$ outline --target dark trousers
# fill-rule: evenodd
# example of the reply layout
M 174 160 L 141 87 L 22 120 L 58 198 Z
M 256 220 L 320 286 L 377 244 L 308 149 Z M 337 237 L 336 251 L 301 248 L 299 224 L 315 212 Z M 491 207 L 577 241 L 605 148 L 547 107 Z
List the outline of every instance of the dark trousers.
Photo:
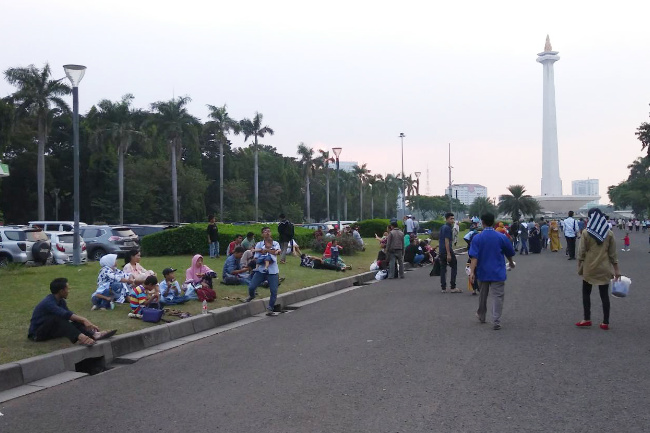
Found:
M 69 339 L 72 343 L 76 343 L 80 332 L 92 338 L 94 332 L 86 330 L 84 326 L 80 323 L 67 320 L 57 316 L 48 316 L 40 327 L 35 331 L 35 335 L 29 337 L 36 341 L 44 341 L 56 338 L 65 337 Z
M 608 289 L 610 288 L 608 284 L 598 285 L 600 297 L 602 302 L 603 314 L 603 323 L 609 324 L 610 304 Z M 592 289 L 592 285 L 589 283 L 583 280 L 583 285 L 582 292 L 583 298 L 584 320 L 591 320 L 591 306 L 590 297 Z
M 457 261 L 456 256 L 452 250 L 451 255 L 451 261 L 447 263 L 446 260 L 446 253 L 441 253 L 440 257 L 441 269 L 440 278 L 441 284 L 441 288 L 446 290 L 446 281 L 447 265 L 451 268 L 450 284 L 452 289 L 456 289 L 457 266 Z
M 575 259 L 575 257 L 576 237 L 566 237 L 567 245 L 567 252 L 569 256 L 569 258 Z
M 333 264 L 325 263 L 319 260 L 314 260 L 313 264 L 313 268 L 316 269 L 323 269 L 339 271 L 340 269 L 339 267 Z

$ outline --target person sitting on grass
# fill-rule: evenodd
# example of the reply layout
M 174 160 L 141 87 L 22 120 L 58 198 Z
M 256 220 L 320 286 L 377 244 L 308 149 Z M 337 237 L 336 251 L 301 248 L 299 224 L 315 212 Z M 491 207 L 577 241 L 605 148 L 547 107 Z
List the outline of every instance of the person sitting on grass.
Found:
M 186 270 L 186 282 L 195 285 L 199 285 L 206 284 L 209 288 L 213 288 L 212 279 L 217 277 L 214 271 L 204 264 L 203 256 L 197 253 L 193 258 L 191 267 Z
M 342 269 L 335 265 L 330 264 L 326 263 L 320 258 L 304 254 L 301 254 L 301 259 L 300 266 L 315 269 L 323 269 L 341 271 L 346 269 Z
M 323 257 L 323 263 L 324 263 L 336 266 L 340 269 L 343 270 L 351 268 L 346 265 L 339 255 L 341 250 L 343 250 L 342 246 L 338 245 L 338 241 L 335 237 L 332 241 L 327 244 Z
M 143 284 L 133 287 L 130 292 L 129 299 L 131 310 L 128 317 L 134 317 L 141 318 L 142 310 L 146 307 L 160 309 L 158 292 L 159 293 L 157 276 L 148 276 Z
M 66 337 L 74 344 L 89 346 L 100 340 L 113 336 L 118 331 L 102 331 L 87 319 L 74 313 L 68 309 L 66 301 L 69 294 L 70 287 L 66 278 L 56 278 L 50 284 L 50 293 L 34 308 L 28 332 L 28 339 L 38 342 L 62 337 Z
M 141 251 L 137 248 L 135 248 L 126 253 L 125 258 L 125 264 L 123 268 L 123 272 L 127 274 L 131 274 L 135 279 L 135 284 L 142 284 L 148 276 L 152 275 L 156 276 L 156 273 L 153 271 L 144 269 L 140 264 L 141 256 Z
M 269 266 L 274 262 L 273 257 L 270 253 L 261 254 L 262 251 L 273 251 L 273 240 L 269 238 L 264 240 L 263 248 L 257 248 L 253 251 L 261 253 L 256 260 L 257 265 L 263 265 L 263 267 L 257 266 L 257 272 L 268 273 L 269 271 Z
M 164 279 L 159 285 L 160 303 L 163 305 L 175 305 L 187 302 L 189 299 L 182 290 L 179 283 L 175 278 L 175 271 L 178 269 L 166 268 L 162 271 Z
M 134 277 L 118 269 L 116 264 L 117 254 L 106 254 L 99 260 L 102 267 L 98 275 L 97 284 L 97 289 L 95 294 L 99 294 L 104 296 L 104 300 L 107 300 L 106 297 L 112 295 L 117 303 L 124 303 L 129 292 L 129 286 L 135 282 Z M 95 306 L 99 305 L 93 302 Z
M 250 268 L 247 266 L 242 266 L 241 260 L 246 250 L 243 246 L 237 246 L 232 254 L 226 260 L 223 267 L 222 276 L 223 283 L 229 285 L 249 284 L 250 282 L 249 274 Z

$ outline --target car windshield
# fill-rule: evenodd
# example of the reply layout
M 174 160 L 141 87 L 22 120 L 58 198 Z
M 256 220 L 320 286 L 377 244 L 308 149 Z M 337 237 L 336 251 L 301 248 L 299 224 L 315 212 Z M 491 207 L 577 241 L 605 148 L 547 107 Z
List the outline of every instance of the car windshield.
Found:
M 48 237 L 47 236 L 44 232 L 40 231 L 27 231 L 26 234 L 26 238 L 27 240 L 32 242 L 41 241 L 48 241 Z
M 135 233 L 129 228 L 116 228 L 112 229 L 113 236 L 127 237 L 131 237 L 135 236 Z

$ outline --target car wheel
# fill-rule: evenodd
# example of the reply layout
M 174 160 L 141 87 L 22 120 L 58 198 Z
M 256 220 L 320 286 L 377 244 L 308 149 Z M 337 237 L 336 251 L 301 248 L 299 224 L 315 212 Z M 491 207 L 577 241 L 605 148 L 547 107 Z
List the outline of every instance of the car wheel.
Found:
M 92 255 L 92 259 L 95 261 L 99 261 L 105 254 L 106 256 L 106 252 L 105 250 L 101 248 L 96 248 L 98 249 L 93 250 Z
M 12 260 L 10 256 L 4 255 L 0 255 L 0 268 L 4 268 L 4 267 L 8 266 L 8 264 L 12 262 Z

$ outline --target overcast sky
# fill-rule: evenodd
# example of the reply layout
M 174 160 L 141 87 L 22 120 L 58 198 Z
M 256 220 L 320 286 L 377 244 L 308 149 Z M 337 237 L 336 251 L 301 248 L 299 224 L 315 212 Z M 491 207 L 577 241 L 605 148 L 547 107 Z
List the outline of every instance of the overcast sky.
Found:
M 62 64 L 77 63 L 89 67 L 80 87 L 82 113 L 103 98 L 116 100 L 126 93 L 134 93 L 136 106 L 146 108 L 152 102 L 187 95 L 192 98 L 190 112 L 205 121 L 208 104 L 227 105 L 233 118 L 252 117 L 257 110 L 276 134 L 262 141 L 293 157 L 300 141 L 316 149 L 342 146 L 341 160 L 367 163 L 372 173 L 400 172 L 400 132 L 405 132 L 405 173 L 423 172 L 421 191 L 426 194 L 427 168 L 430 194 L 443 194 L 448 181 L 447 145 L 451 142 L 454 183 L 483 183 L 492 198 L 506 192 L 507 185 L 524 184 L 533 196 L 540 193 L 542 125 L 542 66 L 535 61 L 548 33 L 561 58 L 555 65 L 555 77 L 560 167 L 564 193 L 570 195 L 572 179 L 600 178 L 600 194 L 607 203 L 606 188 L 627 178 L 627 165 L 642 154 L 634 132 L 641 122 L 650 121 L 650 25 L 650 1 L 461 1 L 328 1 L 121 1 L 30 1 L 0 0 L 0 25 L 3 41 L 0 69 L 49 62 L 56 77 L 64 76 Z M 14 89 L 3 80 L 0 84 L 0 96 L 10 94 Z M 243 137 L 234 137 L 233 144 L 243 145 Z

